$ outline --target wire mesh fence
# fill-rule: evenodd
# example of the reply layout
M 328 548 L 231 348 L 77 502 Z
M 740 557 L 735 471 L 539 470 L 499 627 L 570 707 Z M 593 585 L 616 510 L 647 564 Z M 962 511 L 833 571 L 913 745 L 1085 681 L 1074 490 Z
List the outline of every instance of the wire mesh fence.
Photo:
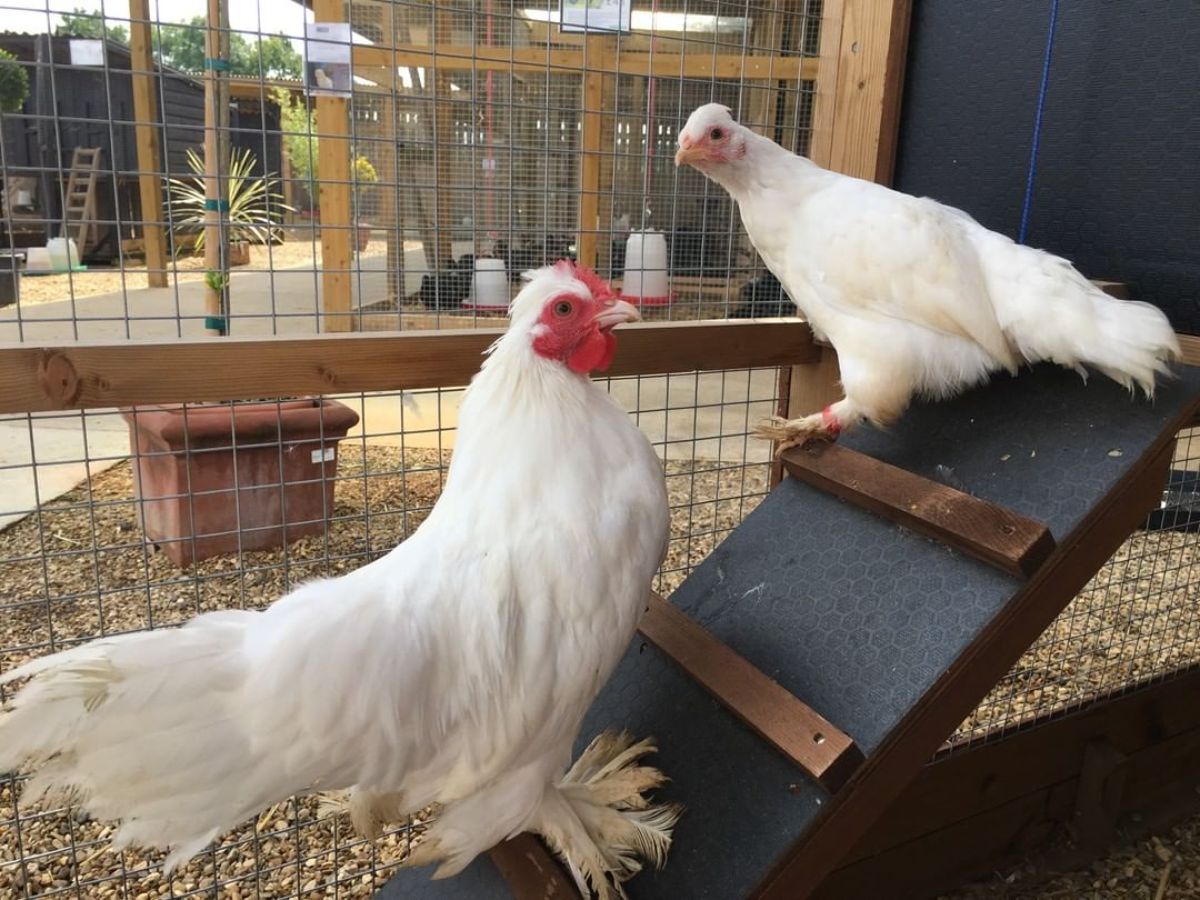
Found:
M 334 440 L 346 423 L 328 408 L 312 434 L 287 443 L 219 429 L 226 439 L 206 442 L 200 417 L 213 407 L 189 407 L 192 452 L 224 459 L 236 469 L 228 487 L 200 486 L 203 459 L 186 465 L 184 477 L 160 491 L 150 470 L 160 461 L 178 471 L 178 452 L 130 439 L 130 427 L 153 430 L 155 409 L 132 414 L 106 411 L 11 417 L 0 423 L 3 434 L 25 432 L 24 458 L 9 458 L 0 478 L 25 482 L 24 496 L 5 495 L 0 551 L 5 596 L 0 611 L 0 667 L 6 670 L 28 659 L 104 635 L 177 625 L 204 611 L 265 607 L 304 579 L 341 574 L 389 551 L 422 523 L 440 493 L 453 447 L 459 389 L 326 398 L 359 416 L 346 438 Z M 246 897 L 371 896 L 406 851 L 410 825 L 400 825 L 372 844 L 355 837 L 347 821 L 323 812 L 316 798 L 296 798 L 232 833 L 170 880 L 162 877 L 159 854 L 108 850 L 108 824 L 85 821 L 60 804 L 22 802 L 18 780 L 4 781 L 0 833 L 0 894 L 19 896 L 195 896 Z M 611 379 L 610 390 L 629 408 L 664 460 L 673 513 L 670 545 L 657 587 L 667 593 L 754 507 L 768 489 L 771 466 L 748 428 L 777 403 L 775 370 L 744 370 L 674 376 Z M 273 529 L 247 525 L 268 497 L 285 507 L 289 542 L 270 549 L 246 549 Z M 148 541 L 156 506 L 184 505 L 174 535 Z M 302 477 L 290 476 L 284 456 L 323 460 Z M 316 504 L 303 504 L 295 496 L 310 487 L 318 494 Z M 236 407 L 227 405 L 217 412 L 226 425 Z
M 790 314 L 790 307 L 751 249 L 726 193 L 672 160 L 678 130 L 696 105 L 725 102 L 749 125 L 802 153 L 812 138 L 821 0 L 638 0 L 626 33 L 568 34 L 557 27 L 558 2 L 353 2 L 344 5 L 353 75 L 347 95 L 314 95 L 305 87 L 306 5 L 259 2 L 232 17 L 234 68 L 229 80 L 229 142 L 248 167 L 240 182 L 223 175 L 231 199 L 258 183 L 249 218 L 226 225 L 231 237 L 246 239 L 247 261 L 230 269 L 225 329 L 233 336 L 294 336 L 340 328 L 402 331 L 496 324 L 525 270 L 564 256 L 580 259 L 626 289 L 631 270 L 652 279 L 627 256 L 631 236 L 662 238 L 664 291 L 639 296 L 647 319 L 677 320 Z M 453 447 L 461 388 L 334 394 L 323 400 L 272 397 L 172 410 L 180 444 L 165 442 L 150 406 L 0 417 L 0 669 L 97 636 L 176 625 L 203 611 L 266 606 L 305 578 L 346 572 L 390 550 L 421 523 L 440 493 Z M 0 12 L 37 18 L 27 33 L 0 34 L 30 86 L 18 109 L 0 113 L 4 218 L 15 302 L 0 308 L 0 342 L 32 344 L 202 337 L 209 317 L 210 262 L 195 251 L 206 194 L 203 163 L 206 23 L 168 5 L 103 1 L 64 31 L 57 4 L 0 2 Z M 418 820 L 365 843 L 314 798 L 294 798 L 230 834 L 170 879 L 155 854 L 107 850 L 109 827 L 59 805 L 23 802 L 18 779 L 0 785 L 0 896 L 370 897 L 404 855 Z M 966 740 L 1194 662 L 1193 532 L 1183 520 L 1200 454 L 1190 437 L 1182 441 L 1163 512 L 1125 547 L 959 732 Z M 672 508 L 671 541 L 656 588 L 667 595 L 770 490 L 770 450 L 749 432 L 781 402 L 778 370 L 757 368 L 608 379 L 608 388 L 635 419 L 663 458 Z M 252 402 L 276 421 L 293 406 L 308 416 L 308 430 L 288 440 L 306 470 L 294 473 L 279 438 L 240 431 L 233 422 Z M 210 484 L 199 467 L 177 463 L 183 450 L 220 463 L 232 480 Z M 482 259 L 503 263 L 501 288 L 486 297 L 475 270 Z M 63 236 L 77 242 L 64 267 L 46 257 L 47 244 Z M 274 503 L 287 523 L 256 519 L 258 507 Z M 152 258 L 157 229 L 167 252 L 157 270 Z
M 501 259 L 513 290 L 523 269 L 571 255 L 620 280 L 628 234 L 650 230 L 663 234 L 669 254 L 669 302 L 653 315 L 674 319 L 724 315 L 740 305 L 740 288 L 763 273 L 724 195 L 693 170 L 672 165 L 676 134 L 693 107 L 713 100 L 737 107 L 746 122 L 801 152 L 810 138 L 821 5 L 667 0 L 633 8 L 628 33 L 575 35 L 557 28 L 558 3 L 355 2 L 347 5 L 354 76 L 345 97 L 315 99 L 300 79 L 298 50 L 308 50 L 303 5 L 267 4 L 237 17 L 227 107 L 234 166 L 220 176 L 232 203 L 227 229 L 247 261 L 234 268 L 227 330 L 234 334 L 320 331 L 332 308 L 326 293 L 345 293 L 336 313 L 361 328 L 418 328 L 473 319 L 502 307 L 500 297 L 477 304 L 472 277 L 475 257 Z M 145 20 L 121 2 L 106 2 L 65 24 L 47 6 L 40 14 L 44 33 L 0 34 L 0 42 L 28 82 L 28 97 L 4 118 L 4 177 L 9 241 L 21 256 L 64 232 L 78 244 L 79 259 L 70 271 L 33 278 L 46 261 L 26 261 L 22 303 L 0 318 L 3 339 L 154 337 L 204 334 L 204 262 L 193 252 L 201 235 L 205 118 L 204 19 L 167 22 L 177 12 L 152 6 Z M 353 161 L 344 177 L 319 168 L 342 156 Z M 165 262 L 147 261 L 151 244 L 162 241 Z M 104 37 L 94 48 L 73 33 Z M 335 215 L 341 197 L 350 216 Z
M 957 731 L 951 742 L 960 749 L 982 739 L 995 739 L 1038 718 L 1067 711 L 1178 674 L 1200 663 L 1200 620 L 1196 615 L 1200 586 L 1200 568 L 1196 567 L 1200 536 L 1200 433 L 1189 429 L 1179 435 L 1160 504 L 1032 646 Z

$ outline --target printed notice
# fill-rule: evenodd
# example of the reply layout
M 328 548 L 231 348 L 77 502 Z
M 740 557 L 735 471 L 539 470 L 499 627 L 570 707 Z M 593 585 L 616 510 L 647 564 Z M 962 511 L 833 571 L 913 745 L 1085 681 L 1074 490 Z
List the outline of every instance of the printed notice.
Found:
M 563 31 L 578 32 L 631 32 L 632 0 L 561 0 L 560 11 L 560 24 Z
M 352 39 L 350 23 L 327 23 L 313 22 L 306 25 L 305 90 L 311 94 L 350 97 L 352 88 Z

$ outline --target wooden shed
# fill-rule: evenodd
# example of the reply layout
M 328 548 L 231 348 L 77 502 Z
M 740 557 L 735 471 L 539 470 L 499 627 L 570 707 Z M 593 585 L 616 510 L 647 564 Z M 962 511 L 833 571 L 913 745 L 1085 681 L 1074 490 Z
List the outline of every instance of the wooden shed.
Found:
M 86 261 L 106 263 L 118 259 L 121 241 L 140 237 L 142 223 L 166 220 L 164 211 L 144 215 L 139 198 L 134 106 L 129 46 L 107 40 L 103 66 L 71 65 L 71 38 L 46 35 L 0 34 L 0 48 L 14 54 L 28 69 L 31 93 L 20 113 L 4 114 L 2 132 L 9 201 L 5 205 L 5 226 L 15 246 L 36 246 L 59 234 L 63 220 L 63 200 L 75 148 L 100 148 L 93 225 L 82 253 Z M 200 78 L 165 67 L 156 67 L 153 88 L 163 115 L 158 127 L 164 179 L 189 174 L 186 152 L 203 144 L 204 92 Z M 280 173 L 279 109 L 261 97 L 240 96 L 229 103 L 233 146 L 254 151 L 258 173 Z M 17 191 L 28 191 L 32 203 L 17 204 Z

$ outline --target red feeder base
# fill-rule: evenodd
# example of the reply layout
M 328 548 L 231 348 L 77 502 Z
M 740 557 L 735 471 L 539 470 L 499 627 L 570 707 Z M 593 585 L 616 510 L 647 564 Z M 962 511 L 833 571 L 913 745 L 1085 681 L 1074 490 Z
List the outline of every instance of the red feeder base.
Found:
M 642 297 L 624 296 L 620 298 L 636 306 L 641 307 L 657 307 L 668 306 L 672 301 L 671 295 L 660 296 Z

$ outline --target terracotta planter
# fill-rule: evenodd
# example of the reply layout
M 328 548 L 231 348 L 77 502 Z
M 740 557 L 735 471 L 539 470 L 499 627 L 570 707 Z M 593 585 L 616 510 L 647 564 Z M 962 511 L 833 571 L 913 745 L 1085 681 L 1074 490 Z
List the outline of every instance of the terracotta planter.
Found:
M 143 406 L 121 411 L 129 426 L 134 462 L 134 482 L 144 536 L 181 567 L 221 554 L 277 548 L 304 536 L 323 533 L 333 509 L 338 443 L 360 418 L 354 410 L 338 401 L 309 399 L 274 403 L 231 405 L 158 406 Z
M 229 264 L 231 267 L 248 265 L 250 262 L 250 245 L 248 241 L 232 241 L 229 245 Z

